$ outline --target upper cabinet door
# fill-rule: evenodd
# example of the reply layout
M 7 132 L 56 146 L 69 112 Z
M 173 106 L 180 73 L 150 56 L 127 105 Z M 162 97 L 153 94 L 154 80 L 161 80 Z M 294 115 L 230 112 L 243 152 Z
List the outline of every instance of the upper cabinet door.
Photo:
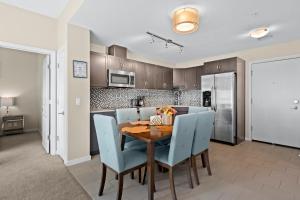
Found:
M 219 70 L 219 61 L 211 61 L 213 62 L 209 62 L 205 63 L 202 69 L 202 75 L 206 75 L 220 73 Z
M 183 69 L 185 70 L 184 77 L 185 75 L 184 81 L 185 79 L 185 88 L 188 89 L 192 90 L 193 89 L 197 89 L 197 67 L 193 67 L 191 68 Z
M 173 69 L 173 84 L 174 88 L 178 88 L 181 87 L 179 88 L 185 87 L 185 74 L 184 69 Z
M 145 81 L 145 88 L 148 89 L 155 89 L 155 76 L 154 74 L 156 73 L 155 66 L 156 65 L 145 63 L 145 70 L 146 74 Z
M 107 80 L 106 61 L 106 55 L 101 54 L 93 52 L 91 52 L 90 55 L 90 64 L 91 62 L 90 71 L 90 83 L 91 87 L 107 87 Z
M 219 71 L 220 73 L 231 72 L 236 72 L 237 68 L 237 58 L 230 58 L 228 59 L 220 60 L 219 63 Z
M 199 89 L 200 91 L 201 87 L 201 78 L 202 74 L 203 66 L 199 66 L 198 68 L 197 66 L 197 78 L 196 76 L 197 82 L 197 89 Z
M 173 88 L 173 69 L 165 67 L 163 69 L 163 89 L 168 90 L 174 89 Z
M 235 57 L 236 58 L 231 58 L 215 61 L 205 63 L 203 68 L 202 69 L 202 73 L 203 75 L 214 74 L 221 73 L 232 72 L 236 72 L 237 68 L 237 58 Z
M 121 59 L 121 70 L 130 72 L 134 72 L 135 69 L 133 65 L 134 65 L 135 62 L 131 60 L 125 59 Z
M 107 69 L 122 70 L 122 58 L 117 57 L 109 55 L 107 57 Z
M 159 66 L 154 66 L 153 71 L 154 81 L 155 89 L 159 90 L 164 89 L 163 79 L 164 69 L 163 67 Z
M 133 62 L 133 65 L 135 73 L 135 88 L 140 89 L 145 89 L 146 87 L 146 81 L 145 83 L 146 76 L 145 63 L 139 62 Z

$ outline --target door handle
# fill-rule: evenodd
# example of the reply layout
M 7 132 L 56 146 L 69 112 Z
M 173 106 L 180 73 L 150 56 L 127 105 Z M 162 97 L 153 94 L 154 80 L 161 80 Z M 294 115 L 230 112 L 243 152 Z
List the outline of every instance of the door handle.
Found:
M 61 113 L 57 113 L 60 115 L 64 115 L 64 112 L 59 112 Z

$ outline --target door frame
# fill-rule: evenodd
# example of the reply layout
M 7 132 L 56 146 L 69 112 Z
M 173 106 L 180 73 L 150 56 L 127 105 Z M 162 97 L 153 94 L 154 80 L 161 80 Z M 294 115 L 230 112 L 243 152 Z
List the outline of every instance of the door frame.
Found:
M 47 49 L 40 48 L 24 45 L 0 41 L 0 47 L 5 48 L 18 50 L 28 52 L 36 53 L 41 54 L 45 54 L 50 56 L 50 71 L 51 75 L 50 80 L 50 90 L 51 94 L 49 102 L 51 106 L 50 113 L 49 112 L 50 118 L 49 117 L 50 121 L 49 120 L 50 128 L 50 135 L 49 139 L 50 145 L 50 154 L 52 155 L 56 155 L 56 140 L 57 136 L 56 117 L 56 98 L 57 100 L 56 95 L 57 94 L 56 89 L 56 67 L 57 63 L 56 56 L 56 51 Z
M 262 63 L 278 61 L 291 59 L 300 58 L 300 54 L 294 54 L 296 55 L 292 55 L 277 57 L 267 59 L 263 59 L 255 61 L 249 63 L 249 84 L 249 97 L 251 97 L 247 99 L 246 106 L 248 102 L 249 107 L 248 114 L 249 123 L 247 127 L 246 128 L 246 133 L 248 133 L 248 137 L 245 139 L 252 142 L 252 123 L 253 119 L 252 110 L 252 96 L 253 94 L 252 89 L 253 91 L 252 84 L 253 86 L 252 82 L 253 74 L 252 76 L 253 66 L 254 64 L 258 64 Z
M 68 108 L 67 104 L 68 102 L 67 95 L 65 95 L 63 104 L 64 104 L 64 133 L 60 136 L 62 136 L 62 138 L 58 138 L 63 142 L 60 142 L 60 144 L 63 145 L 59 147 L 57 144 L 56 153 L 57 155 L 61 156 L 61 158 L 65 161 L 67 157 L 66 157 L 68 153 L 68 139 L 67 141 L 68 135 L 68 131 L 67 120 L 68 114 L 67 110 Z M 60 67 L 61 67 L 61 60 L 60 54 L 64 54 L 63 64 L 64 70 L 64 81 L 63 79 L 64 85 L 63 84 L 64 89 L 64 93 L 66 94 L 67 90 L 67 58 L 66 53 L 67 55 L 66 48 L 66 44 L 57 50 L 57 68 Z M 59 135 L 58 130 L 58 116 L 60 111 L 58 110 L 58 106 L 57 107 L 57 111 L 55 115 L 56 119 L 57 131 L 57 135 Z M 56 73 L 57 81 L 56 87 L 57 95 L 58 95 L 58 87 L 58 69 L 56 69 Z M 58 105 L 58 100 L 59 97 L 57 96 L 57 100 L 56 105 Z M 58 142 L 58 140 L 56 140 L 56 145 Z

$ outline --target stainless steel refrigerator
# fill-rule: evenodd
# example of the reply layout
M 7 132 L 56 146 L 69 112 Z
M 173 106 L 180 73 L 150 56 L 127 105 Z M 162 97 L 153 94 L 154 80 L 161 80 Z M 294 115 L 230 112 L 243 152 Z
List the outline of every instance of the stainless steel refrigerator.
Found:
M 202 106 L 209 107 L 216 112 L 215 118 L 214 131 L 212 135 L 211 139 L 219 141 L 233 144 L 237 144 L 236 117 L 236 73 L 223 73 L 219 74 L 201 76 L 202 98 Z

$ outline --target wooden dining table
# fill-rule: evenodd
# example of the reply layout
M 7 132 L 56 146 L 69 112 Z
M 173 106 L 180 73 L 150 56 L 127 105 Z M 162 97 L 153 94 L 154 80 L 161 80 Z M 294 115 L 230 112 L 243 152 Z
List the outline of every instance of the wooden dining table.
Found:
M 154 157 L 155 151 L 155 142 L 163 140 L 170 137 L 172 134 L 173 126 L 171 125 L 167 125 L 155 126 L 149 125 L 149 121 L 148 123 L 144 121 L 143 122 L 143 123 L 136 122 L 132 123 L 124 123 L 119 125 L 119 129 L 121 134 L 121 137 L 122 145 L 124 145 L 126 135 L 134 138 L 141 141 L 145 142 L 147 145 L 147 164 L 148 186 L 148 198 L 149 200 L 153 200 L 154 196 L 154 171 L 155 173 L 154 167 L 155 161 Z

